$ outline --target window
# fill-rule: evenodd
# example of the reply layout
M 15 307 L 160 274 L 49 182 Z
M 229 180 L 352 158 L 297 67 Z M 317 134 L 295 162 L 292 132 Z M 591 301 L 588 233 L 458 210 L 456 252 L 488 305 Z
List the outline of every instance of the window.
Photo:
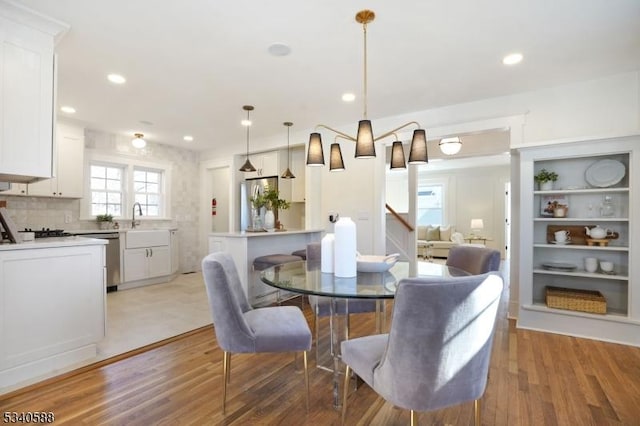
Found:
M 443 185 L 426 185 L 418 187 L 417 208 L 417 225 L 442 225 L 444 221 L 443 211 L 444 201 L 444 196 Z
M 133 179 L 135 202 L 141 203 L 142 211 L 144 216 L 154 216 L 156 217 L 160 215 L 161 206 L 160 204 L 162 183 L 161 180 L 162 176 L 161 172 L 157 171 L 138 168 L 134 168 Z
M 84 196 L 81 202 L 81 219 L 90 220 L 101 214 L 110 214 L 118 220 L 130 220 L 134 202 L 140 203 L 142 213 L 141 220 L 167 220 L 171 218 L 170 200 L 171 164 L 157 161 L 144 161 L 126 156 L 110 155 L 99 151 L 87 150 L 85 166 L 85 185 Z
M 113 216 L 118 217 L 122 215 L 123 205 L 122 206 L 123 196 L 123 168 L 119 167 L 114 167 L 92 164 L 90 168 L 90 178 L 91 206 L 90 211 L 92 216 L 103 214 L 109 214 Z

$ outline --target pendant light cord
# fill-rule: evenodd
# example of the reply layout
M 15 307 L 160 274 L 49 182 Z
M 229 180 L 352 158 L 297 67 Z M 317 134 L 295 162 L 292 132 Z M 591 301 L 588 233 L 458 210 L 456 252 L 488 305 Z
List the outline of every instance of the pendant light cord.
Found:
M 290 126 L 287 126 L 287 152 L 288 156 L 287 167 L 289 170 L 290 166 L 290 155 L 289 142 L 289 138 Z
M 247 154 L 246 157 L 248 161 L 249 157 L 249 133 L 250 125 L 249 123 L 246 127 L 247 129 L 246 146 L 247 146 L 246 150 Z M 250 122 L 250 116 L 249 118 L 250 113 L 248 109 L 247 112 L 247 121 Z
M 368 118 L 367 117 L 367 22 L 363 23 L 364 43 L 364 79 L 363 77 L 364 85 L 364 91 L 363 95 L 364 105 L 364 119 Z

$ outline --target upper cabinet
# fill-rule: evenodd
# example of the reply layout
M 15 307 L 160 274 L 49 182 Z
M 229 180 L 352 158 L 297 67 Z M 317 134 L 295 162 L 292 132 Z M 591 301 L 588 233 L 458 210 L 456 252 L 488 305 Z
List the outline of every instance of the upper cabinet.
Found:
M 256 170 L 255 172 L 251 172 L 243 173 L 244 178 L 246 179 L 262 177 L 277 176 L 279 175 L 279 163 L 278 158 L 279 156 L 278 151 L 271 151 L 250 155 L 250 160 Z
M 64 32 L 68 27 L 63 24 L 34 13 L 16 4 L 0 0 L 0 82 L 0 180 L 5 181 L 27 183 L 43 178 L 51 178 L 53 170 L 53 116 L 55 71 L 54 64 L 54 37 Z
M 44 196 L 70 198 L 83 198 L 84 170 L 84 129 L 60 123 L 56 125 L 56 151 L 54 155 L 54 178 L 39 181 L 35 183 L 29 184 L 27 192 L 29 196 Z

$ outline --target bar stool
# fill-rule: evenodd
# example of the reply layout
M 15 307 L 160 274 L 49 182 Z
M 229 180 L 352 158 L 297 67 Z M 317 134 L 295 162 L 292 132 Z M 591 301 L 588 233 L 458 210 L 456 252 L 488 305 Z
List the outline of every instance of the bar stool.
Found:
M 293 262 L 300 261 L 304 259 L 300 256 L 284 254 L 271 254 L 267 255 L 261 256 L 255 258 L 253 262 L 253 271 L 258 272 L 273 266 Z M 280 290 L 277 290 L 277 302 L 279 305 L 282 301 Z

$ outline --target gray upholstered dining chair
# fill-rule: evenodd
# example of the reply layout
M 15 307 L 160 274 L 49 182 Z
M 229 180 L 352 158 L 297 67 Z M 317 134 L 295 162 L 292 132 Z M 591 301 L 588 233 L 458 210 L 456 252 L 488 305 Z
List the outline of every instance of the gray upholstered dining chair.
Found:
M 489 248 L 470 245 L 461 245 L 451 247 L 446 263 L 447 266 L 452 266 L 466 271 L 473 275 L 478 275 L 493 271 L 498 271 L 500 267 L 500 255 L 499 251 Z
M 399 283 L 395 298 L 392 320 L 389 334 L 374 335 L 341 342 L 342 361 L 347 365 L 345 373 L 342 420 L 344 424 L 347 409 L 348 383 L 351 370 L 386 400 L 397 406 L 411 411 L 411 425 L 415 424 L 415 411 L 430 411 L 474 400 L 475 424 L 480 425 L 480 401 L 486 386 L 496 317 L 503 284 L 502 277 L 493 273 L 481 275 L 448 278 L 432 277 L 403 279 Z
M 220 252 L 207 255 L 202 262 L 202 269 L 213 320 L 214 329 L 218 343 L 223 351 L 223 397 L 222 406 L 224 415 L 226 408 L 226 398 L 227 384 L 230 380 L 231 353 L 299 352 L 303 353 L 307 411 L 309 406 L 309 382 L 307 360 L 307 353 L 311 348 L 311 332 L 302 311 L 298 307 L 290 306 L 279 306 L 254 309 L 250 306 L 244 293 L 234 261 L 228 253 Z

